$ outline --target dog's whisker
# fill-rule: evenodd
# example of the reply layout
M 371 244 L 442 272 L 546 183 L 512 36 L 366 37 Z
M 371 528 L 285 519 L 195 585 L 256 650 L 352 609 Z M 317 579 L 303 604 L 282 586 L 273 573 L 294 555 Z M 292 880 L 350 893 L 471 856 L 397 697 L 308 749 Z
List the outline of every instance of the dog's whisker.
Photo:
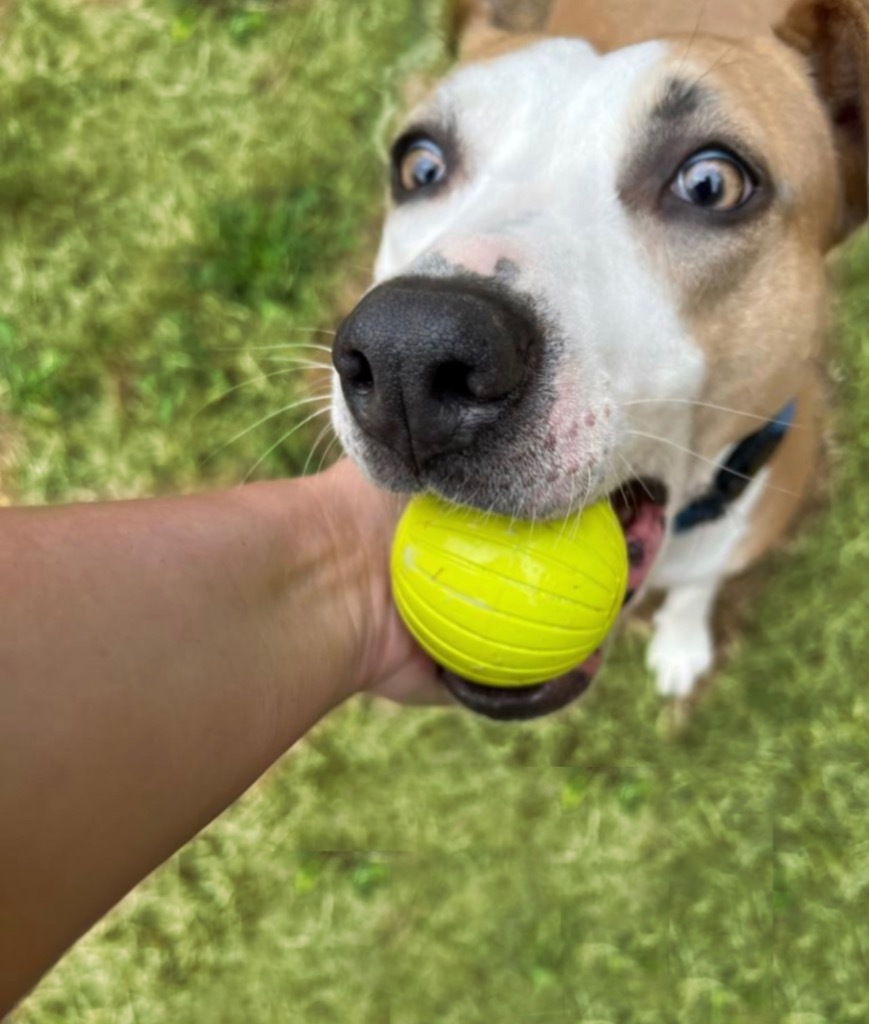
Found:
M 309 327 L 293 326 L 291 330 L 298 333 L 317 334 L 333 337 L 337 336 L 337 330 L 315 327 Z
M 306 359 L 295 356 L 290 356 L 286 357 L 278 355 L 261 357 L 272 362 L 285 363 L 304 368 L 315 370 L 331 371 L 333 366 L 329 363 L 313 359 Z
M 713 459 L 708 458 L 671 440 L 644 432 L 628 429 L 625 433 L 653 441 L 662 443 L 699 460 L 719 470 L 723 469 L 721 465 Z M 751 483 L 755 478 L 731 469 L 727 469 L 731 475 Z M 794 492 L 767 484 L 770 489 L 791 497 L 798 497 Z
M 615 490 L 617 490 L 621 499 L 626 500 L 624 485 L 623 481 L 620 480 L 616 486 Z M 632 475 L 632 468 L 629 462 L 619 453 L 617 453 L 627 468 L 629 476 Z
M 322 456 L 321 457 L 317 467 L 316 472 L 318 474 L 322 472 L 327 459 L 330 453 L 336 444 L 339 443 L 339 438 L 336 434 L 327 446 Z
M 209 400 L 191 415 L 191 419 L 195 419 L 207 409 L 224 400 L 227 396 L 245 388 L 268 381 L 274 378 L 291 374 L 295 372 L 295 367 L 291 367 L 260 376 L 243 382 L 226 390 L 219 395 Z
M 624 403 L 624 408 L 644 405 L 667 404 L 680 404 L 699 407 L 745 417 L 767 424 L 791 427 L 795 429 L 803 429 L 800 425 L 792 424 L 774 417 L 766 417 L 756 414 L 716 404 L 686 399 L 675 399 L 639 399 Z
M 317 447 L 327 434 L 331 428 L 331 423 L 327 423 L 327 425 L 322 429 L 313 443 L 310 450 L 305 463 L 303 467 L 301 475 L 303 476 L 307 475 L 307 472 Z
M 223 444 L 207 457 L 206 463 L 262 425 L 278 416 L 317 401 L 326 403 L 319 413 L 329 412 L 329 400 L 332 394 L 320 394 L 301 399 L 266 415 L 252 425 L 248 427 Z
M 627 504 L 627 499 L 624 483 L 620 482 L 617 487 L 621 500 Z M 628 470 L 629 475 L 632 475 L 633 471 L 629 462 L 622 456 L 622 460 L 625 464 Z
M 617 450 L 615 453 L 627 469 L 629 478 L 631 479 L 635 478 L 640 479 L 631 463 L 623 453 Z M 617 488 L 623 500 L 626 500 L 625 481 L 620 481 Z
M 627 458 L 620 452 L 618 454 L 624 464 L 625 464 L 632 479 L 636 479 L 647 493 L 654 503 L 654 499 L 648 490 L 641 476 L 637 474 L 635 469 Z M 727 518 L 731 519 L 736 517 L 736 513 L 733 507 L 726 503 L 723 508 L 723 515 Z M 619 484 L 619 489 L 623 499 L 627 501 L 627 496 L 623 486 Z
M 652 503 L 657 503 L 654 498 L 641 474 L 638 474 L 630 462 L 621 452 L 617 452 L 620 458 L 627 468 L 630 478 L 635 480 L 647 495 Z M 627 501 L 627 495 L 622 484 L 620 484 L 619 488 L 622 498 Z
M 567 512 L 562 521 L 562 525 L 560 530 L 558 539 L 560 543 L 564 536 L 567 526 L 569 520 L 573 514 L 576 498 L 577 484 L 575 473 L 572 478 L 570 495 Z
M 496 501 L 494 500 L 490 502 L 490 503 L 484 515 L 484 522 L 488 523 L 492 519 L 495 514 L 495 509 Z
M 473 507 L 477 507 L 477 500 L 478 496 L 482 493 L 484 486 L 482 480 L 477 486 L 472 495 L 469 496 L 468 502 L 469 506 Z
M 691 83 L 691 88 L 697 87 L 696 86 L 715 71 L 722 63 L 736 48 L 738 42 L 735 41 L 728 46 L 708 68 Z
M 702 5 L 696 22 L 677 72 L 677 77 L 681 77 L 690 55 L 691 51 L 699 33 L 701 24 L 705 16 L 708 5 L 708 0 L 704 0 Z
M 244 353 L 248 352 L 306 350 L 316 350 L 325 352 L 331 354 L 332 350 L 331 346 L 309 341 L 304 341 L 300 342 L 292 342 L 270 345 L 243 345 L 235 347 L 226 347 L 215 350 L 218 351 L 228 351 Z
M 297 326 L 295 325 L 290 328 L 293 332 L 312 334 L 321 334 L 330 336 L 334 336 L 338 333 L 335 330 L 311 326 Z
M 259 457 L 247 473 L 242 482 L 242 486 L 248 482 L 255 471 L 270 454 L 306 425 L 329 411 L 328 407 L 316 411 L 305 418 L 282 436 Z
M 592 490 L 593 478 L 592 468 L 590 464 L 586 469 L 587 477 L 586 489 L 574 522 L 571 540 L 575 541 L 582 515 L 588 505 L 589 498 Z

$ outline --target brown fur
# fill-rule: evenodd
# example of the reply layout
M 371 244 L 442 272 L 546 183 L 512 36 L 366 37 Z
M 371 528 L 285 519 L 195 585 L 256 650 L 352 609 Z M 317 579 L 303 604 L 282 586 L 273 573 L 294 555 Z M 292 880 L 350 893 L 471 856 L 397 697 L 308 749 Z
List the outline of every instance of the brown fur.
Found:
M 799 394 L 799 423 L 771 463 L 771 485 L 757 506 L 750 534 L 730 569 L 736 573 L 776 542 L 795 514 L 814 470 L 820 421 L 815 368 L 820 361 L 826 332 L 827 290 L 822 254 L 837 232 L 841 196 L 831 133 L 797 57 L 770 38 L 756 38 L 733 43 L 710 37 L 684 37 L 674 40 L 674 68 L 690 60 L 723 98 L 729 119 L 747 139 L 758 138 L 776 180 L 791 188 L 789 224 L 771 246 L 761 222 L 756 234 L 721 239 L 719 256 L 703 267 L 710 280 L 695 281 L 691 251 L 664 252 L 661 275 L 681 298 L 681 315 L 706 355 L 710 379 L 702 401 L 761 417 L 773 415 Z M 743 415 L 723 416 L 719 409 L 698 409 L 692 448 L 709 461 L 756 428 L 758 423 Z M 805 134 L 806 113 L 815 108 L 815 132 Z M 776 323 L 776 334 L 770 335 L 768 323 Z M 658 231 L 657 224 L 649 223 L 648 232 Z
M 459 38 L 472 22 L 476 21 L 492 25 L 498 28 L 517 33 L 538 31 L 543 30 L 552 5 L 552 0 L 456 0 L 448 11 L 450 26 L 454 38 Z
M 556 0 L 545 27 L 548 35 L 578 36 L 588 40 L 600 50 L 607 51 L 647 40 L 685 33 L 690 35 L 703 34 L 737 37 L 771 33 L 773 26 L 783 18 L 790 5 L 790 0 L 605 0 Z
M 776 180 L 792 185 L 788 228 L 778 245 L 752 251 L 752 238 L 740 240 L 729 253 L 723 241 L 719 267 L 735 267 L 754 258 L 758 261 L 733 288 L 711 289 L 692 279 L 691 252 L 661 253 L 663 277 L 681 296 L 682 314 L 708 356 L 710 385 L 704 401 L 768 417 L 798 394 L 798 421 L 771 464 L 770 484 L 755 510 L 752 526 L 730 569 L 738 573 L 780 539 L 794 515 L 816 469 L 822 420 L 822 398 L 816 370 L 823 350 L 827 302 L 823 254 L 867 216 L 867 122 L 869 118 L 869 14 L 862 0 L 635 0 L 526 0 L 523 29 L 543 22 L 546 35 L 582 37 L 604 52 L 651 39 L 671 39 L 675 66 L 695 66 L 724 95 L 728 110 L 748 137 L 761 137 Z M 504 30 L 521 26 L 511 19 L 506 0 L 462 0 L 463 60 L 489 59 L 539 38 Z M 749 418 L 699 410 L 694 448 L 709 460 L 756 427 Z M 777 336 L 763 336 L 758 324 L 770 322 L 769 309 L 776 309 Z M 727 366 L 744 366 L 742 373 L 722 372 L 720 352 L 727 352 Z M 753 380 L 766 382 L 763 392 L 753 386 Z M 815 127 L 806 134 L 807 118 Z
M 867 121 L 869 117 L 869 11 L 860 0 L 798 0 L 787 18 L 778 28 L 779 38 L 801 54 L 809 63 L 817 89 L 827 105 L 833 127 L 837 153 L 841 162 L 846 207 L 841 232 L 842 237 L 866 220 L 867 212 Z

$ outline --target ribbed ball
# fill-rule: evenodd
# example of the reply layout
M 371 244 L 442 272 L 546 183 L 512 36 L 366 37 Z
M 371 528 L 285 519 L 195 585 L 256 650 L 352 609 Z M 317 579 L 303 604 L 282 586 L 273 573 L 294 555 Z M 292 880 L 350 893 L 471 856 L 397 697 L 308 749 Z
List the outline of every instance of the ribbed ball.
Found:
M 393 543 L 391 566 L 394 598 L 402 618 L 422 648 L 444 668 L 474 683 L 503 687 L 523 687 L 549 681 L 577 667 L 596 651 L 611 629 L 624 602 L 629 569 L 624 534 L 608 502 L 600 503 L 562 521 L 532 523 L 474 511 L 427 495 L 413 499 L 401 519 Z

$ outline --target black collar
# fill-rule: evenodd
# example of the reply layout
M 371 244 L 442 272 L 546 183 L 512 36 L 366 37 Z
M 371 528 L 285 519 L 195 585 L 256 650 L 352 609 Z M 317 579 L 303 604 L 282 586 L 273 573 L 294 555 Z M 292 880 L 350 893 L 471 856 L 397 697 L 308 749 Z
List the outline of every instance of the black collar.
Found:
M 716 473 L 707 491 L 680 512 L 674 522 L 674 534 L 685 534 L 700 525 L 715 521 L 723 517 L 729 506 L 741 496 L 755 477 L 774 455 L 793 424 L 796 412 L 796 402 L 792 400 L 776 418 L 735 446 Z

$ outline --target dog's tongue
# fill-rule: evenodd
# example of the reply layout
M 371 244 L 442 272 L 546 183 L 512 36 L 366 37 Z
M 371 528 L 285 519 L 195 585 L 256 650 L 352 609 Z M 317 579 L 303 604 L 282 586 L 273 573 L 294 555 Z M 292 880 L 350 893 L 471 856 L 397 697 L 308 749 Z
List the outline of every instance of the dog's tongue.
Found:
M 627 546 L 630 570 L 626 603 L 630 601 L 642 586 L 646 579 L 663 541 L 666 527 L 664 505 L 648 497 L 644 500 L 640 500 L 614 507 L 624 530 Z
M 566 675 L 538 686 L 517 688 L 496 688 L 472 683 L 446 671 L 442 672 L 441 680 L 455 698 L 475 712 L 501 721 L 517 721 L 534 719 L 561 709 L 581 696 L 590 686 L 603 661 L 602 651 L 598 649 L 589 659 Z M 663 499 L 658 502 L 657 495 L 645 492 L 643 485 L 636 484 L 612 503 L 625 533 L 630 569 L 625 605 L 630 603 L 645 581 L 663 541 L 666 525 Z

